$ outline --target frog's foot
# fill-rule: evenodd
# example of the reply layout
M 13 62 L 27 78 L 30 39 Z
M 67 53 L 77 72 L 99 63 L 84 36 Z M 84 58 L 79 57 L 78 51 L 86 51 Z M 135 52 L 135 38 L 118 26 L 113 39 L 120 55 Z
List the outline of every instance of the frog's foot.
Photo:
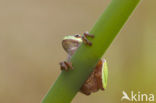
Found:
M 82 37 L 83 42 L 87 45 L 91 46 L 93 44 L 86 38 L 89 37 L 94 38 L 94 35 L 90 34 L 87 32 L 85 32 Z
M 62 70 L 68 71 L 69 69 L 73 69 L 72 64 L 71 62 L 63 61 L 64 62 L 60 62 L 61 71 Z

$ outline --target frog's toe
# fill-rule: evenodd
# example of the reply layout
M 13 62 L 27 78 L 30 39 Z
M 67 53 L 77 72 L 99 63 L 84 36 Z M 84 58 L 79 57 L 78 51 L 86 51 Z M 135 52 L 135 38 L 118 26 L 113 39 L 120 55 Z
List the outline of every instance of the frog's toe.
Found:
M 60 62 L 61 71 L 62 70 L 68 71 L 69 69 L 73 69 L 72 64 L 73 63 L 69 62 L 63 61 L 64 62 Z
M 65 70 L 65 72 L 68 68 L 64 62 L 60 62 L 60 66 L 61 70 Z
M 84 32 L 84 34 L 82 34 L 86 37 L 89 37 L 94 38 L 94 35 L 89 33 L 90 32 Z
M 92 45 L 92 41 L 91 43 L 87 38 L 88 37 L 94 38 L 94 35 L 90 34 L 87 32 L 85 32 L 82 37 L 83 43 L 90 46 Z

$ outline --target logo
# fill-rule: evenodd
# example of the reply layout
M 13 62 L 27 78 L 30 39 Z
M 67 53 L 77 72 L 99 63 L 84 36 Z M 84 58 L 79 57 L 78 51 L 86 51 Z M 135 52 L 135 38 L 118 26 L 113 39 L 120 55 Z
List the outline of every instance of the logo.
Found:
M 146 101 L 150 102 L 154 101 L 154 94 L 148 94 L 142 93 L 139 91 L 135 93 L 134 91 L 131 91 L 131 95 L 128 95 L 124 90 L 122 93 L 123 95 L 121 99 L 121 101 L 125 100 L 132 101 L 139 101 L 137 102 L 142 101 Z

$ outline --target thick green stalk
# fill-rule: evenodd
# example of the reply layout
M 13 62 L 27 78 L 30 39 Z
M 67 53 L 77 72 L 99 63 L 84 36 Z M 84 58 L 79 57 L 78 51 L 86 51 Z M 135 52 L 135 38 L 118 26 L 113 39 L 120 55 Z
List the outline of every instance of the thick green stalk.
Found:
M 68 72 L 62 72 L 45 97 L 42 103 L 70 103 L 71 101 L 79 90 L 81 86 L 88 77 L 89 75 L 92 71 L 97 62 L 102 56 L 111 43 L 112 41 L 125 23 L 128 18 L 139 2 L 141 0 L 112 0 L 110 4 L 106 9 L 95 25 L 91 30 L 90 33 L 95 35 L 95 38 L 93 39 L 89 39 L 93 44 L 91 47 L 87 46 L 86 47 L 83 43 L 72 58 L 71 60 L 74 68 L 75 69 Z

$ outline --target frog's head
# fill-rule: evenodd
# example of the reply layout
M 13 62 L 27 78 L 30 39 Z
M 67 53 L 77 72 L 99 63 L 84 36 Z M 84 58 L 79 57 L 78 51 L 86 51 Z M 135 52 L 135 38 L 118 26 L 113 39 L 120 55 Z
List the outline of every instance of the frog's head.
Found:
M 66 52 L 70 54 L 71 55 L 75 52 L 82 42 L 81 35 L 77 34 L 70 36 L 65 36 L 62 42 L 62 45 Z

